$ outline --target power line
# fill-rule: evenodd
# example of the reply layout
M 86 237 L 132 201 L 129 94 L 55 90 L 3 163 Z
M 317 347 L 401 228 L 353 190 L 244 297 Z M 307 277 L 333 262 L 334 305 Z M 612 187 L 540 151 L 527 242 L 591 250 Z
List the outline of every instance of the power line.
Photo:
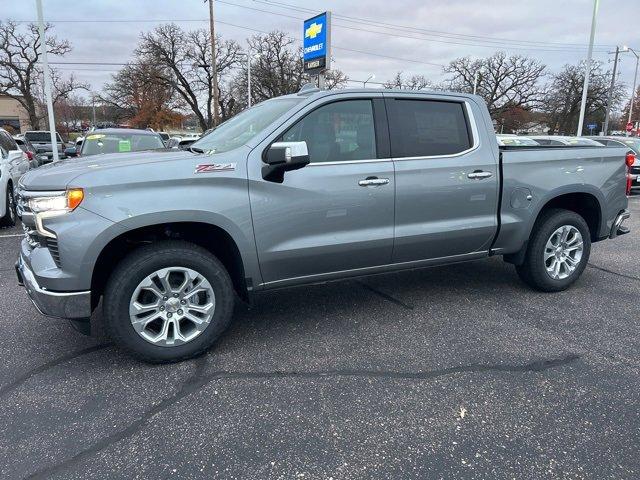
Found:
M 333 17 L 344 19 L 357 23 L 363 23 L 367 25 L 379 25 L 385 27 L 397 29 L 407 30 L 451 38 L 462 38 L 519 44 L 545 45 L 568 46 L 572 46 L 586 48 L 585 44 L 579 43 L 553 42 L 543 41 L 519 40 L 481 35 L 460 34 L 435 30 L 420 28 L 404 25 L 396 24 L 341 14 L 333 12 Z M 283 8 L 295 10 L 308 13 L 315 13 L 315 10 L 274 0 L 252 0 L 253 2 Z M 602 48 L 611 48 L 612 45 L 601 44 L 594 46 Z

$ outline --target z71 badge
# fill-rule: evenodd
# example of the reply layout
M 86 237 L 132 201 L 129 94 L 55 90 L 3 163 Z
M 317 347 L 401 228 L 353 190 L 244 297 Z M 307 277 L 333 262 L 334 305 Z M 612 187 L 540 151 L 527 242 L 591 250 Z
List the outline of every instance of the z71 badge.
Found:
M 233 171 L 236 167 L 236 163 L 222 163 L 220 164 L 201 164 L 197 165 L 194 173 L 198 174 L 201 173 L 210 173 L 222 171 Z

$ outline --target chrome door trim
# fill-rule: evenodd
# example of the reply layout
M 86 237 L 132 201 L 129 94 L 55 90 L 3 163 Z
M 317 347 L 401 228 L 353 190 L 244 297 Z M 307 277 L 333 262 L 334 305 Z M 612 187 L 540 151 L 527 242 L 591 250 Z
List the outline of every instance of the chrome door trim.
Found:
M 303 168 L 313 167 L 335 165 L 355 164 L 366 163 L 371 163 L 390 162 L 391 160 L 389 157 L 384 159 L 375 159 L 355 160 L 341 161 L 319 162 L 312 162 Z
M 258 288 L 263 289 L 284 287 L 299 284 L 305 284 L 344 279 L 350 277 L 390 272 L 401 270 L 443 265 L 443 264 L 456 263 L 487 257 L 490 254 L 488 250 L 474 252 L 451 256 L 388 264 L 378 266 L 347 270 L 343 270 L 305 276 L 294 277 L 268 282 L 259 283 Z

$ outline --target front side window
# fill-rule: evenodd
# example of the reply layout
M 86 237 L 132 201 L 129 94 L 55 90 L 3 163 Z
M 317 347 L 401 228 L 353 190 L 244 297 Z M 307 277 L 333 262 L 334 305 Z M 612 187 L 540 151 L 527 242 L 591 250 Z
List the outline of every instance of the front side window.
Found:
M 457 154 L 471 148 L 472 140 L 463 104 L 455 102 L 405 99 L 393 99 L 388 102 L 389 126 L 391 137 L 392 153 L 393 157 L 419 157 Z
M 376 159 L 377 155 L 372 102 L 368 99 L 362 100 L 350 100 L 334 102 L 320 107 L 306 115 L 281 136 L 279 140 L 287 142 L 306 141 L 311 163 Z

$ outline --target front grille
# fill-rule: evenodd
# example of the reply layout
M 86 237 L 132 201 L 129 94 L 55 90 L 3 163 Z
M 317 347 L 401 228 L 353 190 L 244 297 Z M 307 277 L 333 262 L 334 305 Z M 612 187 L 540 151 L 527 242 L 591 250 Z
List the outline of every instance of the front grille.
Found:
M 630 168 L 630 173 L 635 174 L 640 174 L 640 166 L 635 166 L 635 165 L 631 167 Z

